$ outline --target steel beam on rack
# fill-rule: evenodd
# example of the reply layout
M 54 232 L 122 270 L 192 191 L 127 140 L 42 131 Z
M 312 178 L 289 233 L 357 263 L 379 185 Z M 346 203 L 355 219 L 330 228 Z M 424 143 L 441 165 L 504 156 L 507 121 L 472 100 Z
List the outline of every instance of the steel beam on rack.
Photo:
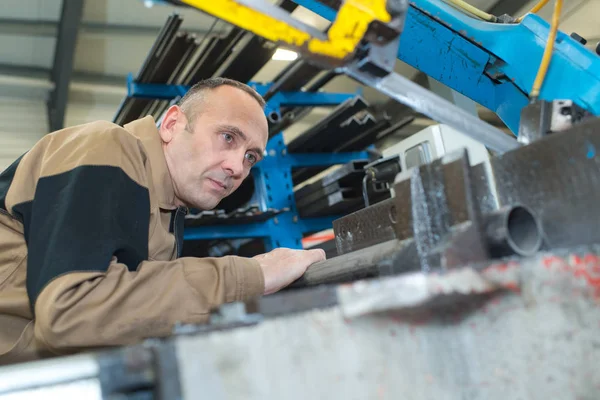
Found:
M 339 126 L 344 122 L 360 111 L 364 110 L 368 105 L 361 96 L 357 96 L 352 99 L 350 99 L 341 104 L 330 114 L 317 123 L 288 144 L 288 150 L 291 152 L 303 152 L 310 142 L 315 141 L 317 137 L 331 129 L 339 129 Z
M 132 74 L 130 73 L 127 77 L 127 97 L 155 99 L 170 100 L 179 96 L 183 96 L 189 89 L 189 87 L 184 85 L 171 85 L 165 84 L 145 83 L 135 82 Z
M 286 107 L 297 106 L 313 107 L 322 106 L 336 106 L 358 95 L 355 93 L 337 93 L 315 92 L 288 92 L 284 91 L 276 93 L 272 98 L 272 101 Z
M 370 155 L 367 151 L 355 151 L 357 152 L 335 153 L 312 153 L 308 154 L 290 153 L 286 154 L 282 162 L 292 167 L 305 167 L 328 166 L 343 164 L 357 160 L 368 160 Z
M 280 106 L 331 106 L 338 105 L 353 98 L 357 97 L 357 93 L 336 93 L 283 91 L 285 92 L 278 92 L 271 100 Z M 136 82 L 131 72 L 127 77 L 127 93 L 128 97 L 147 98 L 169 100 L 179 96 L 183 96 L 189 90 L 190 86 L 184 85 L 179 85 Z M 261 84 L 250 82 L 249 85 L 255 89 L 260 94 L 266 92 L 270 86 L 269 84 Z

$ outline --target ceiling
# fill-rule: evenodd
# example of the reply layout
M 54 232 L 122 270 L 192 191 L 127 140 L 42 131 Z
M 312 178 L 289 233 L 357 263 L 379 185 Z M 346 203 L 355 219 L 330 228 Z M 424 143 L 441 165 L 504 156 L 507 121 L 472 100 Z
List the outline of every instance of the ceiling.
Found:
M 67 117 L 66 123 L 98 119 L 110 119 L 125 94 L 125 75 L 130 72 L 137 72 L 169 14 L 176 12 L 183 16 L 183 29 L 196 34 L 201 39 L 216 20 L 195 10 L 160 4 L 148 8 L 142 0 L 84 0 L 81 20 L 73 47 L 73 72 L 66 83 L 61 81 L 69 100 L 64 100 Z M 0 99 L 46 99 L 50 91 L 58 81 L 51 71 L 55 63 L 55 48 L 61 29 L 62 0 L 3 0 L 0 14 Z M 591 46 L 600 41 L 600 26 L 597 22 L 597 17 L 600 13 L 600 0 L 571 0 L 565 3 L 561 27 L 567 33 L 576 32 L 589 40 Z M 495 13 L 518 10 L 517 14 L 521 14 L 530 8 L 536 1 L 508 0 L 469 0 L 472 5 Z M 254 77 L 255 81 L 268 81 L 287 65 L 288 61 L 271 61 Z M 327 21 L 302 8 L 293 12 L 296 17 L 322 30 L 327 26 Z M 357 84 L 343 77 L 336 79 L 325 87 L 327 91 L 356 91 Z M 396 71 L 410 77 L 415 76 L 415 70 L 399 62 Z M 385 100 L 373 90 L 365 89 L 365 95 L 372 103 Z M 553 8 L 550 4 L 538 14 L 549 20 Z M 215 27 L 215 31 L 226 31 L 229 27 L 220 21 Z M 7 107 L 8 101 L 0 101 L 0 108 Z M 76 36 L 66 34 L 65 42 Z

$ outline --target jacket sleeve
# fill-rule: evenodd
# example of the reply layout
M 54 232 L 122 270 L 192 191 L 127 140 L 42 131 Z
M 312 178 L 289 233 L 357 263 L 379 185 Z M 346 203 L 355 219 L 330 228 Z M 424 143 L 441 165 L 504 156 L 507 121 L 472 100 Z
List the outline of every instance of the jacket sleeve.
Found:
M 55 137 L 26 155 L 17 169 L 11 212 L 23 222 L 28 251 L 26 287 L 35 319 L 35 338 L 55 353 L 68 352 L 82 348 L 135 343 L 141 339 L 168 335 L 175 323 L 204 323 L 210 310 L 224 302 L 241 301 L 262 294 L 264 287 L 262 271 L 255 260 L 237 257 L 209 258 L 182 258 L 172 261 L 148 261 L 148 244 L 150 208 L 147 161 L 141 146 L 134 137 L 116 128 L 104 133 L 102 141 L 89 136 L 65 142 Z M 17 193 L 27 193 L 27 179 L 35 189 L 35 196 L 18 199 Z

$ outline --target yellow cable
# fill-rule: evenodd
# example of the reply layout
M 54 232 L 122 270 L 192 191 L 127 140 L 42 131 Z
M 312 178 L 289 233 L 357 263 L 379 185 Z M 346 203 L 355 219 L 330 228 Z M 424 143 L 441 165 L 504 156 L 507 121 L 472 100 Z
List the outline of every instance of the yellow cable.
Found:
M 494 22 L 496 21 L 496 17 L 477 8 L 469 4 L 462 0 L 447 0 L 449 1 L 458 7 L 484 20 Z
M 555 6 L 553 12 L 551 25 L 548 38 L 541 63 L 531 91 L 530 96 L 532 99 L 538 97 L 546 75 L 551 60 L 558 28 L 563 1 L 564 0 L 556 0 Z
M 517 18 L 516 22 L 519 23 L 523 20 L 526 15 L 530 13 L 535 13 L 545 6 L 549 1 L 550 0 L 540 0 L 529 12 L 524 15 L 520 16 L 522 17 Z

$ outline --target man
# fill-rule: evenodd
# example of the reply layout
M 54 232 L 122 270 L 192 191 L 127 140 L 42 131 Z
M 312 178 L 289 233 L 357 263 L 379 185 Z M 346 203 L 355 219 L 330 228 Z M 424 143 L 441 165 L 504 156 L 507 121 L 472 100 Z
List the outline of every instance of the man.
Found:
M 217 78 L 202 82 L 192 88 L 178 105 L 168 109 L 158 130 L 152 117 L 146 117 L 122 127 L 106 122 L 97 122 L 65 129 L 45 136 L 35 146 L 0 175 L 0 364 L 36 358 L 46 353 L 63 354 L 89 348 L 134 343 L 146 337 L 167 336 L 175 323 L 202 323 L 207 321 L 210 311 L 220 304 L 275 292 L 301 276 L 309 265 L 325 258 L 324 252 L 280 249 L 250 259 L 232 256 L 219 258 L 179 258 L 183 241 L 183 220 L 188 207 L 210 209 L 236 190 L 255 164 L 262 159 L 268 136 L 263 99 L 248 86 L 231 80 Z

